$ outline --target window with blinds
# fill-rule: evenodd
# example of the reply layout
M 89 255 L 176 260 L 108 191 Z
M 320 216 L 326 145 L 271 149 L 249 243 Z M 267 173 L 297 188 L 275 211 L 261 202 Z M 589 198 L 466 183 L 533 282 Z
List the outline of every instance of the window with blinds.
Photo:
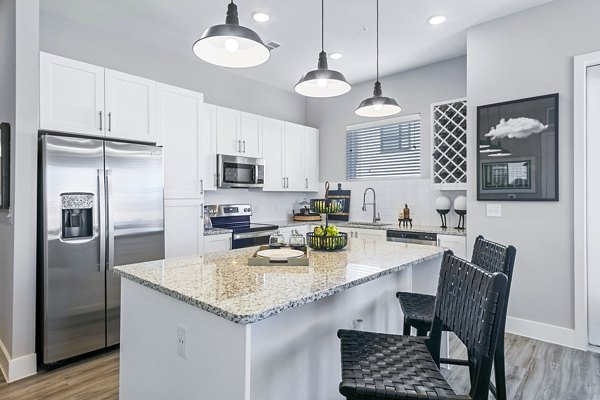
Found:
M 368 178 L 382 178 L 399 176 L 420 175 L 420 132 L 421 128 L 420 115 L 390 120 L 380 121 L 376 124 L 364 124 L 347 127 L 346 144 L 346 176 L 348 180 Z

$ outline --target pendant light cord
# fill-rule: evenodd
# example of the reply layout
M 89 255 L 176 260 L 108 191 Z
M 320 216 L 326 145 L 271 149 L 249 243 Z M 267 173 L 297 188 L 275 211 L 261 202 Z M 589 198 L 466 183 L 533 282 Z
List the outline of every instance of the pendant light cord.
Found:
M 322 36 L 321 40 L 322 44 L 322 51 L 324 51 L 324 0 L 321 0 L 322 5 L 321 9 L 322 7 Z
M 379 0 L 377 0 L 376 3 L 376 51 L 377 77 L 377 83 L 379 80 Z

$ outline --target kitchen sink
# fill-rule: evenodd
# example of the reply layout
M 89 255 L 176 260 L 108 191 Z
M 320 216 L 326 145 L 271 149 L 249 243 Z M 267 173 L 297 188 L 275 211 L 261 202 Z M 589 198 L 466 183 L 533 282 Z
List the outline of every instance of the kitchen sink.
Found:
M 380 227 L 393 225 L 389 223 L 375 222 L 348 222 L 345 226 L 352 227 Z

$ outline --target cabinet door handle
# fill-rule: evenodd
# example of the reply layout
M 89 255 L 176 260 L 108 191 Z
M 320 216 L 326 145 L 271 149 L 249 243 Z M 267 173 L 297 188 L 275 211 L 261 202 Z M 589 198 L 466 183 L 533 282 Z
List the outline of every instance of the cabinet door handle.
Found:
M 305 188 L 308 189 L 308 178 L 305 178 Z
M 285 188 L 285 177 L 282 177 L 282 187 Z
M 286 177 L 286 188 L 289 188 L 289 177 Z
M 112 130 L 112 114 L 110 111 L 108 114 L 108 131 L 111 132 Z
M 215 187 L 218 186 L 217 174 L 216 173 L 212 174 L 214 175 L 214 181 Z
M 242 152 L 241 149 L 241 140 L 239 140 L 237 141 L 238 145 L 238 150 L 236 150 L 240 153 Z
M 201 179 L 200 182 L 200 191 L 203 195 L 204 193 L 204 186 L 203 179 Z
M 99 130 L 102 131 L 103 129 L 103 112 L 101 111 L 99 111 Z
M 246 141 L 244 140 L 242 141 L 243 145 L 243 153 L 246 153 Z

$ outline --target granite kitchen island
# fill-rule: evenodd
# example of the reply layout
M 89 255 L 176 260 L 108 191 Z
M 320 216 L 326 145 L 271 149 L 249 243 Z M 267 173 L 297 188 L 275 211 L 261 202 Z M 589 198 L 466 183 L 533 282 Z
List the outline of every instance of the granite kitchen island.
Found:
M 339 342 L 335 332 L 340 328 L 350 328 L 356 319 L 363 319 L 363 329 L 392 333 L 402 333 L 402 316 L 395 294 L 399 289 L 435 293 L 443 248 L 351 238 L 349 244 L 343 251 L 329 253 L 310 251 L 310 266 L 248 266 L 248 259 L 257 248 L 233 250 L 202 257 L 171 259 L 117 267 L 122 279 L 120 399 L 167 399 L 248 400 L 341 399 L 337 388 L 340 380 Z M 185 348 L 178 347 L 178 337 L 184 336 Z

